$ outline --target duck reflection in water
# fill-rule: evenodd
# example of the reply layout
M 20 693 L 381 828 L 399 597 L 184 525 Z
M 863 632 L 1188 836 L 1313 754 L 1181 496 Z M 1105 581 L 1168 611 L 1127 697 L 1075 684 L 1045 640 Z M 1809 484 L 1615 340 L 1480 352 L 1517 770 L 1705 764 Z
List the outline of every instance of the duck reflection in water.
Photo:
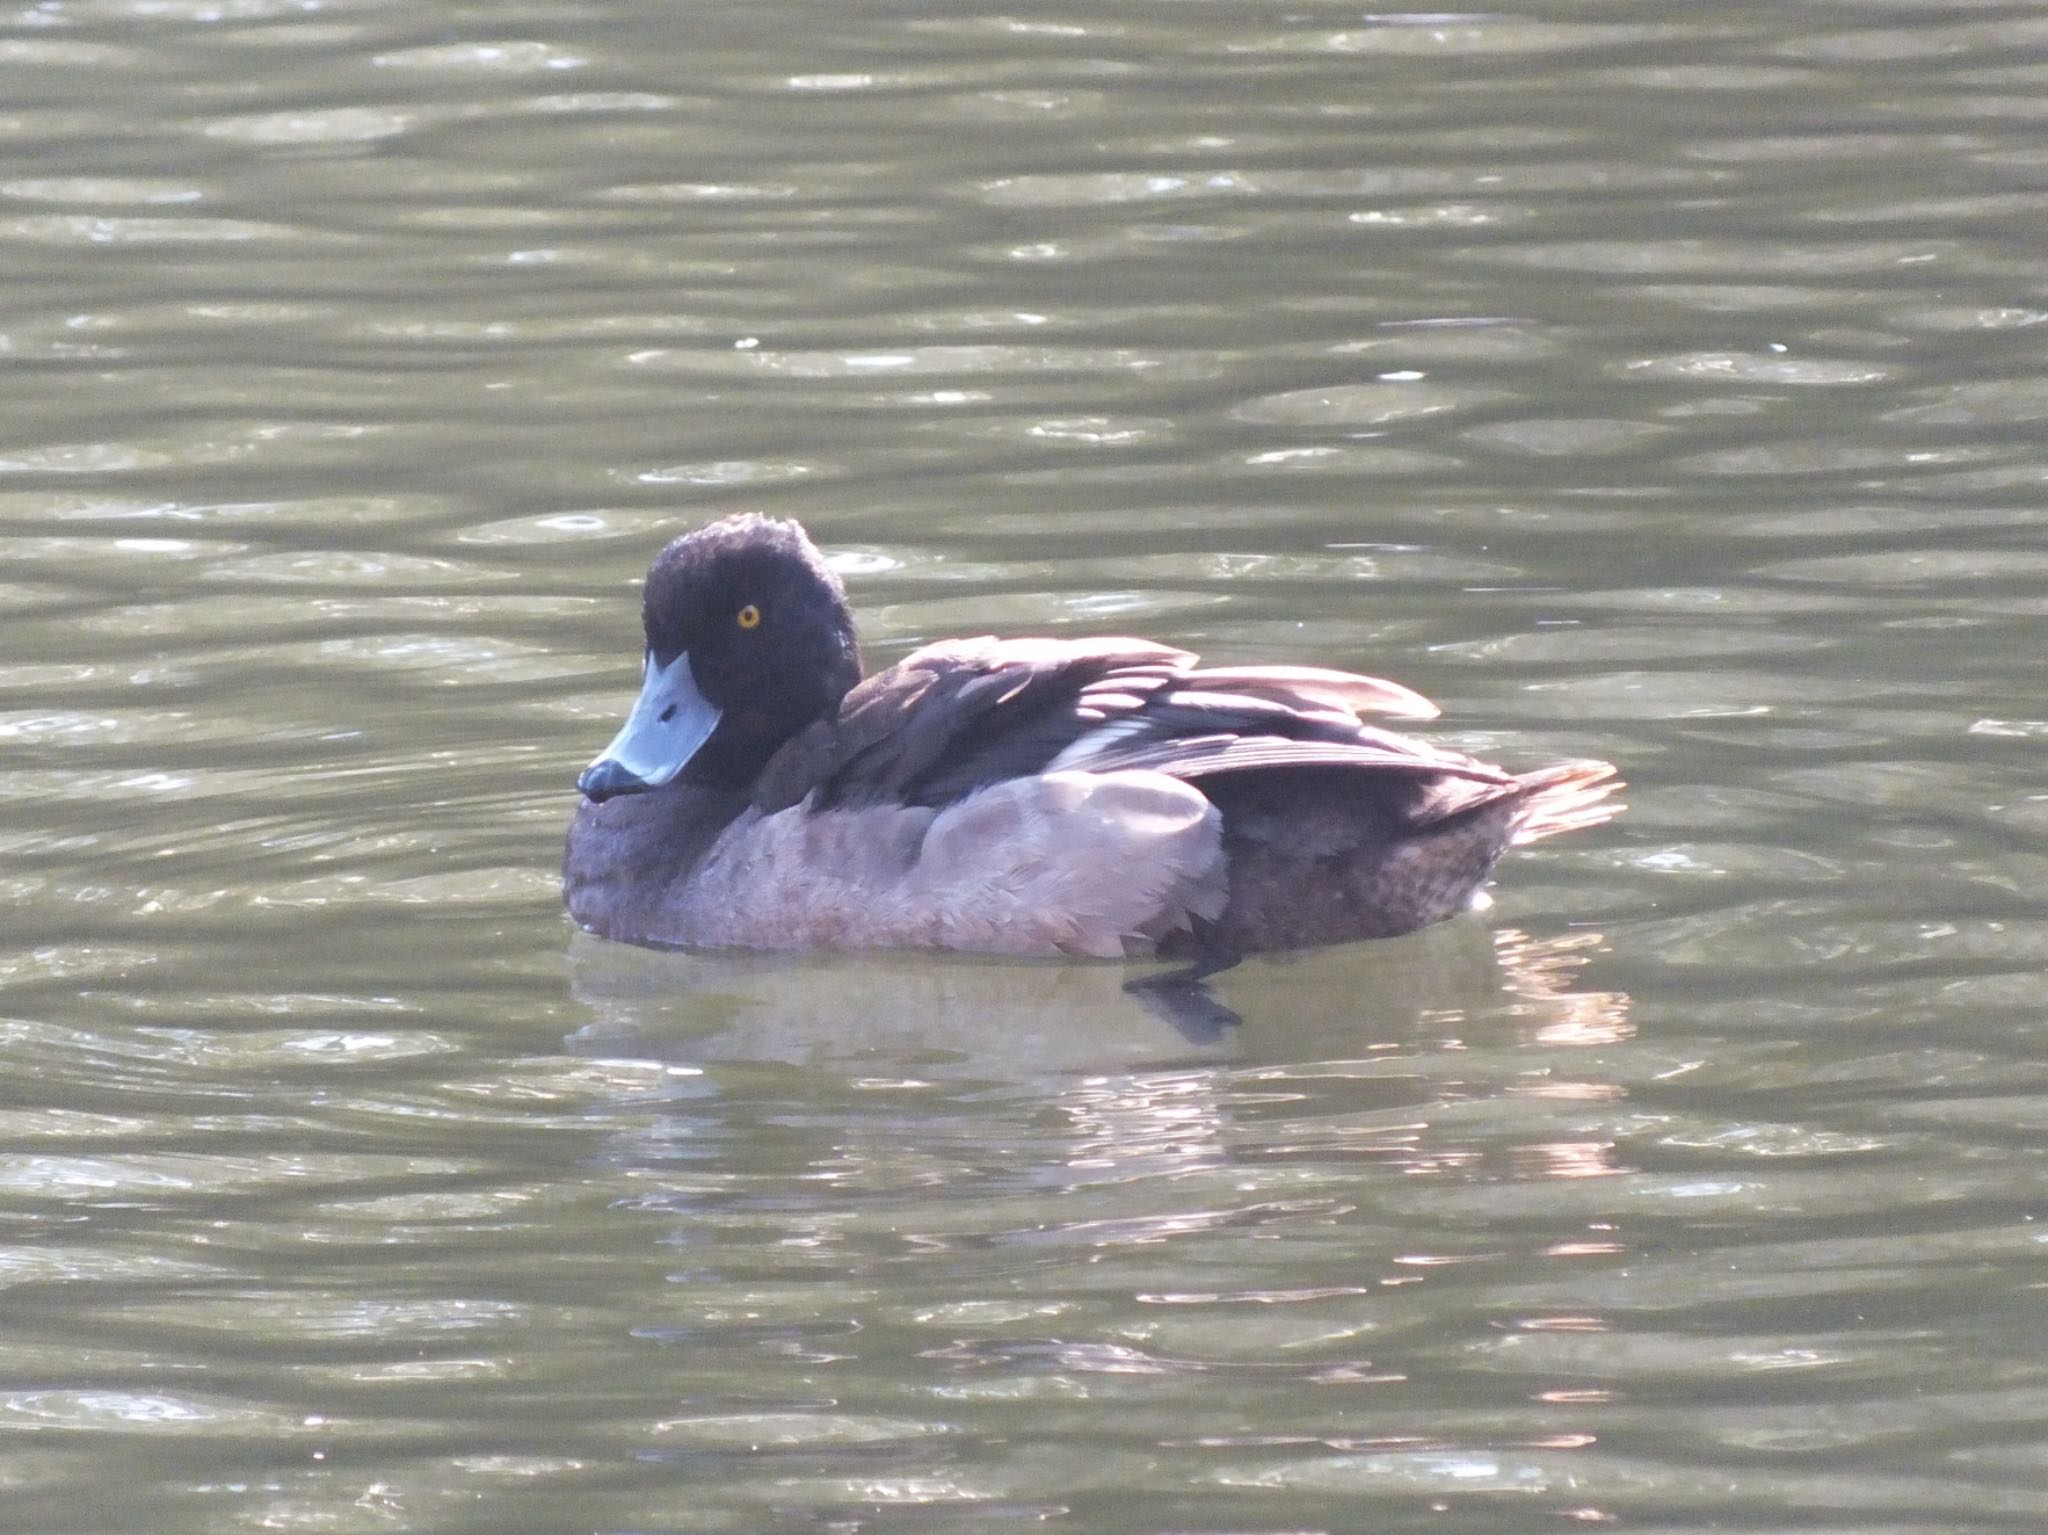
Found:
M 1626 994 L 1585 987 L 1583 970 L 1601 951 L 1600 935 L 1585 931 L 1543 938 L 1465 921 L 1442 924 L 1393 943 L 1326 950 L 1251 963 L 1222 981 L 1229 1003 L 1207 993 L 1191 1020 L 1132 991 L 1116 966 L 1026 964 L 903 953 L 844 955 L 664 951 L 579 939 L 570 945 L 570 992 L 591 1015 L 570 1040 L 577 1053 L 684 1061 L 891 1062 L 922 1074 L 950 1061 L 965 1075 L 1001 1079 L 1205 1060 L 1356 1058 L 1362 1051 L 1484 1035 L 1517 1050 L 1613 1044 L 1632 1035 Z

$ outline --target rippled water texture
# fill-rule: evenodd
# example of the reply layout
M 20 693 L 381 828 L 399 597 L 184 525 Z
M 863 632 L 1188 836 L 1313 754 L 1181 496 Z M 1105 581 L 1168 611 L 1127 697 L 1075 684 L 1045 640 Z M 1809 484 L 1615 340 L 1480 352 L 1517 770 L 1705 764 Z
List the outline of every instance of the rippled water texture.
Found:
M 2045 860 L 2048 19 L 2037 5 L 1564 3 L 1511 13 L 1379 14 L 1317 0 L 1036 6 L 48 0 L 0 18 L 0 1132 L 0 1518 L 19 1531 L 1098 1531 L 2037 1530 L 2048 1518 L 2048 1360 L 2042 1347 Z M 804 517 L 850 580 L 875 662 L 955 631 L 1146 632 L 1228 661 L 1324 662 L 1391 674 L 1446 704 L 1439 738 L 1520 766 L 1571 754 L 1615 759 L 1633 783 L 1625 820 L 1514 856 L 1490 912 L 1410 939 L 1249 965 L 1215 982 L 1241 1025 L 1190 1039 L 1126 995 L 1120 967 L 640 953 L 571 934 L 555 886 L 574 773 L 612 731 L 637 677 L 635 582 L 663 537 L 738 507 Z

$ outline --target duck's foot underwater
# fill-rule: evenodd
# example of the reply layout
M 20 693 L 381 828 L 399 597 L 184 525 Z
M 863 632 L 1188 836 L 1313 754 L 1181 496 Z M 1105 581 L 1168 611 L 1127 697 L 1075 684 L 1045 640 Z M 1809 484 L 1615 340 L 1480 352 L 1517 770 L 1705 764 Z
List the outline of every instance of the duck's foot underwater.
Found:
M 1191 1044 L 1207 1046 L 1218 1042 L 1231 1030 L 1242 1025 L 1242 1016 L 1218 999 L 1205 984 L 1208 979 L 1239 964 L 1244 956 L 1235 952 L 1209 951 L 1187 966 L 1125 982 L 1123 990 L 1150 1013 L 1180 1033 Z

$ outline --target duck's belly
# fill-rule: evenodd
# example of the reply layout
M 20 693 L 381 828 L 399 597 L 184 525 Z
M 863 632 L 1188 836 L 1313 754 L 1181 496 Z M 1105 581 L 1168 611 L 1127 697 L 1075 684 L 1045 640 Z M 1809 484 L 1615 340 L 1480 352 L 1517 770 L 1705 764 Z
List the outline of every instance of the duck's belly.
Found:
M 1223 909 L 1225 881 L 1218 812 L 1201 792 L 1158 774 L 1061 772 L 995 784 L 941 810 L 904 806 L 742 813 L 648 913 L 648 932 L 612 934 L 642 941 L 738 947 L 922 947 L 1018 955 L 1119 955 L 1148 952 L 1159 940 Z

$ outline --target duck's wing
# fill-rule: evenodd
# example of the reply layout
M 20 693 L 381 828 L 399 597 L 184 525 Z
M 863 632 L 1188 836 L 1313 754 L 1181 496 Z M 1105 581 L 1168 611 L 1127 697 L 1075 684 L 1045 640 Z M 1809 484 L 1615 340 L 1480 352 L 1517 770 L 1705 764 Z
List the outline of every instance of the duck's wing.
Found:
M 1493 785 L 1510 781 L 1499 769 L 1362 723 L 1365 712 L 1427 718 L 1438 712 L 1427 700 L 1396 683 L 1319 668 L 1283 666 L 1198 669 L 1191 653 L 1133 638 L 1000 640 L 985 638 L 946 641 L 924 648 L 854 689 L 835 718 L 812 726 L 777 754 L 757 787 L 755 802 L 766 810 L 787 807 L 814 793 L 820 805 L 882 803 L 944 805 L 983 785 L 1055 768 L 1097 772 L 1143 768 L 1186 780 L 1263 768 L 1328 766 L 1440 775 Z
M 772 758 L 757 784 L 754 801 L 763 810 L 784 808 L 814 794 L 819 805 L 896 804 L 945 805 L 981 785 L 1040 771 L 1083 736 L 1116 715 L 1131 711 L 1197 662 L 1191 653 L 1134 638 L 1068 640 L 977 638 L 935 642 L 867 680 L 850 692 L 835 717 L 809 726 Z
M 1186 680 L 1211 692 L 1240 692 L 1298 707 L 1331 708 L 1354 716 L 1377 715 L 1416 719 L 1435 719 L 1442 711 L 1423 695 L 1389 680 L 1330 669 L 1290 665 L 1257 666 L 1201 669 Z
M 1432 718 L 1438 711 L 1424 698 L 1385 680 L 1307 668 L 1272 667 L 1191 670 L 1174 678 L 1131 711 L 1085 732 L 1060 754 L 1055 765 L 1084 771 L 1149 770 L 1188 780 L 1245 771 L 1319 767 L 1388 771 L 1417 777 L 1442 776 L 1478 784 L 1501 785 L 1514 781 L 1504 770 L 1434 744 L 1365 724 L 1359 715 L 1368 711 Z

